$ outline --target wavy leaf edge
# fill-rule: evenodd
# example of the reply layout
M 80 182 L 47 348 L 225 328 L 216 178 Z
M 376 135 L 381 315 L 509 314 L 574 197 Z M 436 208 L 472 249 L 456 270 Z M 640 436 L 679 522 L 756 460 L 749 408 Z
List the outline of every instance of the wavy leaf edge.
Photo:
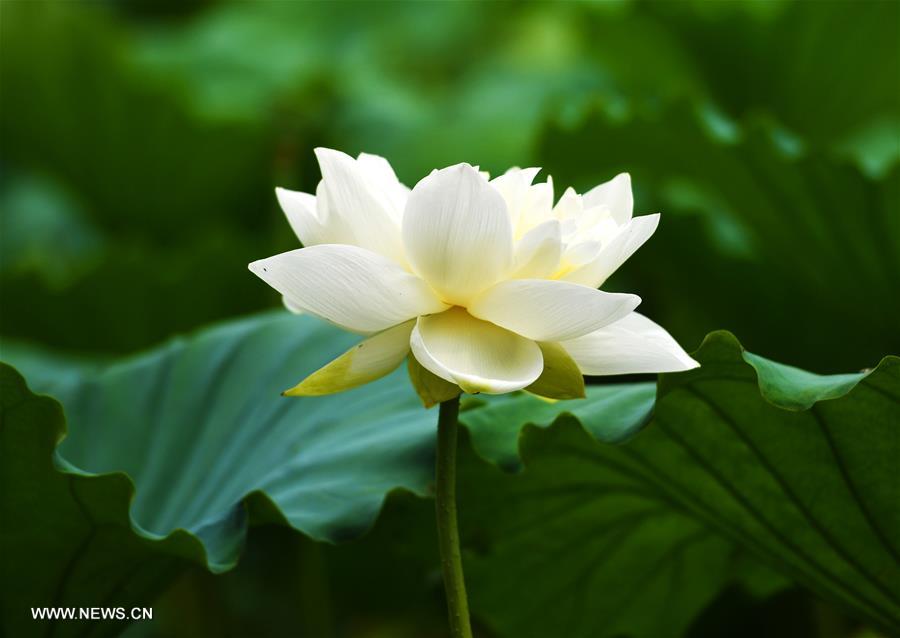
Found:
M 704 361 L 708 359 L 710 350 L 723 348 L 732 357 L 726 361 L 747 366 L 753 371 L 761 396 L 776 408 L 795 411 L 809 409 L 821 401 L 837 399 L 850 394 L 864 379 L 900 364 L 900 356 L 886 355 L 875 368 L 859 373 L 831 375 L 819 375 L 769 360 L 746 351 L 735 336 L 727 330 L 718 330 L 708 334 L 696 351 L 691 354 L 701 362 L 701 367 L 690 371 L 660 374 L 654 402 L 676 387 L 704 374 Z M 243 549 L 234 560 L 224 563 L 210 563 L 206 544 L 199 535 L 184 528 L 175 528 L 165 535 L 154 534 L 138 524 L 132 515 L 132 507 L 137 487 L 131 476 L 124 471 L 91 473 L 69 463 L 59 454 L 59 446 L 68 434 L 68 425 L 63 404 L 51 395 L 33 392 L 26 379 L 13 365 L 0 361 L 0 372 L 11 372 L 24 396 L 11 407 L 30 399 L 52 403 L 58 418 L 54 419 L 55 441 L 52 457 L 53 469 L 71 480 L 122 482 L 128 495 L 117 516 L 122 528 L 128 528 L 144 542 L 155 546 L 164 553 L 183 558 L 205 567 L 216 574 L 232 570 L 237 564 Z M 482 452 L 476 442 L 476 434 L 465 420 L 472 412 L 487 409 L 490 405 L 478 401 L 460 414 L 460 424 L 467 429 L 466 439 L 479 460 L 510 474 L 518 473 L 528 466 L 528 457 L 522 454 L 528 438 L 536 431 L 554 429 L 575 423 L 591 439 L 600 444 L 605 443 L 568 409 L 561 410 L 552 419 L 541 422 L 525 421 L 518 423 L 516 448 L 520 463 L 518 467 L 506 466 Z M 285 525 L 315 541 L 338 544 L 335 540 L 313 535 L 291 524 L 285 514 L 264 490 L 255 489 L 245 494 L 239 503 L 245 518 L 242 547 L 249 527 L 270 523 Z M 822 383 L 833 382 L 811 402 L 792 402 L 773 396 L 767 377 L 774 371 L 795 373 Z M 423 493 L 405 487 L 397 486 L 386 491 L 371 522 L 357 537 L 363 537 L 373 529 L 389 501 L 405 493 L 421 498 L 431 498 L 431 486 Z M 183 337 L 176 337 L 160 347 L 125 358 L 109 365 L 118 366 L 137 360 L 156 350 L 176 347 L 187 340 Z M 653 420 L 654 409 L 637 426 L 638 431 Z M 563 406 L 571 401 L 559 401 Z

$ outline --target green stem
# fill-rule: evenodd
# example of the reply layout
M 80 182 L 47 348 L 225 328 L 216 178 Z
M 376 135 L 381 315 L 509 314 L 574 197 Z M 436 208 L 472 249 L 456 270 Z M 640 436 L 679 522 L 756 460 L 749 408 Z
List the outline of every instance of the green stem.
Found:
M 449 616 L 450 632 L 453 638 L 472 638 L 461 557 L 457 520 L 456 497 L 456 460 L 459 400 L 458 396 L 440 404 L 438 425 L 435 480 L 436 484 L 436 517 L 439 548 Z

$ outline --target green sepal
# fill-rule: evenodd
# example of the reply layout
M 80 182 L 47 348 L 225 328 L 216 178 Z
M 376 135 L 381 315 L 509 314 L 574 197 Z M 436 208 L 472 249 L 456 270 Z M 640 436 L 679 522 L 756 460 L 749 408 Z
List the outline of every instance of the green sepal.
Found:
M 430 408 L 442 402 L 452 399 L 461 394 L 460 387 L 441 378 L 421 366 L 421 365 L 411 353 L 408 357 L 408 371 L 410 379 L 415 390 L 426 408 Z
M 551 399 L 573 399 L 585 397 L 585 389 L 584 378 L 576 363 L 560 344 L 553 342 L 539 342 L 544 360 L 544 369 L 539 378 L 524 389 L 539 396 Z

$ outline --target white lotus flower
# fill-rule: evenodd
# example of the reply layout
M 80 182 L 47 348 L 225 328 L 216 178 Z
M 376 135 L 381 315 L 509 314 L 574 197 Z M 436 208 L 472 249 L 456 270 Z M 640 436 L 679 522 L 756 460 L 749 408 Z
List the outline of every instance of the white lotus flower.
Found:
M 278 199 L 303 248 L 251 263 L 249 269 L 281 293 L 290 310 L 309 313 L 368 338 L 285 394 L 310 395 L 341 391 L 376 379 L 394 370 L 410 354 L 422 368 L 466 392 L 505 393 L 525 388 L 550 396 L 572 396 L 570 390 L 554 391 L 562 376 L 600 375 L 684 370 L 698 366 L 662 327 L 634 311 L 640 300 L 636 295 L 604 292 L 597 289 L 656 229 L 659 215 L 632 218 L 631 178 L 625 173 L 581 196 L 569 188 L 555 205 L 552 182 L 532 183 L 539 169 L 514 169 L 492 180 L 467 163 L 433 171 L 411 190 L 401 184 L 386 159 L 362 153 L 356 160 L 336 150 L 315 150 L 323 176 L 315 195 L 277 189 Z

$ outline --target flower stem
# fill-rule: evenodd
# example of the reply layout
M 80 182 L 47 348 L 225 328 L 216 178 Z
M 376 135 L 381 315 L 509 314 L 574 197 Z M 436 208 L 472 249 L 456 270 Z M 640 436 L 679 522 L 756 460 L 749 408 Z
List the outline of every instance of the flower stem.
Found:
M 456 461 L 459 401 L 458 396 L 440 404 L 439 412 L 436 457 L 436 513 L 438 541 L 449 616 L 450 634 L 453 638 L 472 638 L 461 556 L 457 520 L 456 497 Z

